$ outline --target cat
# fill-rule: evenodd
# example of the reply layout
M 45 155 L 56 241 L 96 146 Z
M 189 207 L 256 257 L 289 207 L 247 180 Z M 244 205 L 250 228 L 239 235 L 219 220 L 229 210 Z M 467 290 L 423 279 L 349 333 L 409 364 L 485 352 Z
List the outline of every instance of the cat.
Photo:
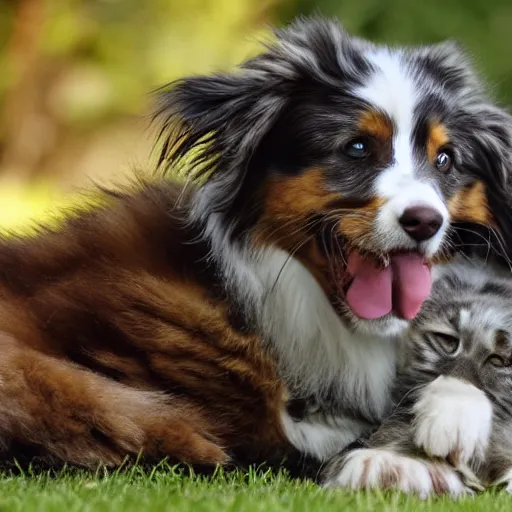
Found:
M 489 486 L 502 485 L 512 493 L 512 276 L 504 270 L 479 259 L 468 260 L 459 258 L 454 263 L 438 268 L 432 293 L 406 334 L 406 354 L 398 373 L 393 395 L 394 408 L 392 413 L 368 439 L 359 440 L 327 463 L 323 471 L 322 479 L 325 486 L 355 489 L 378 489 L 393 488 L 417 494 L 421 497 L 446 493 L 455 496 L 482 490 Z

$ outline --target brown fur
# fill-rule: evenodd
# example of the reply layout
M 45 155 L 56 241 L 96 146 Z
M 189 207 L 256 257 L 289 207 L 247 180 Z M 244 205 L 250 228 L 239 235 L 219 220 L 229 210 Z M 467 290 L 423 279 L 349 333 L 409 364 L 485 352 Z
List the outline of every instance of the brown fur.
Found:
M 472 222 L 489 226 L 495 226 L 495 222 L 489 207 L 488 202 L 485 185 L 480 181 L 476 181 L 470 186 L 460 191 L 448 201 L 448 209 L 454 222 Z
M 293 234 L 294 228 L 302 228 L 309 216 L 326 210 L 330 203 L 341 198 L 341 194 L 327 190 L 322 169 L 313 168 L 295 176 L 281 176 L 270 179 L 265 191 L 263 201 L 262 213 L 255 231 L 257 235 L 263 238 L 270 236 L 271 240 L 280 239 L 282 243 L 287 244 L 286 239 L 291 238 L 294 243 Z M 281 226 L 282 233 L 275 232 Z
M 59 231 L 43 230 L 33 237 L 0 239 L 0 413 L 0 448 L 6 458 L 15 449 L 92 468 L 98 464 L 117 465 L 129 454 L 206 465 L 224 464 L 230 461 L 260 461 L 296 455 L 283 434 L 279 414 L 287 400 L 287 390 L 277 374 L 274 359 L 225 294 L 212 263 L 207 264 L 209 247 L 199 240 L 198 231 L 184 221 L 189 196 L 182 197 L 178 207 L 180 187 L 165 182 L 143 186 L 138 192 L 108 194 L 105 206 L 71 217 Z M 344 212 L 336 222 L 340 233 L 350 239 L 360 239 L 371 228 L 380 199 L 357 203 L 325 189 L 322 169 L 313 169 L 300 176 L 275 178 L 268 187 L 259 220 L 253 231 L 254 241 L 263 245 L 273 243 L 297 254 L 328 292 L 327 261 L 316 240 L 317 227 L 311 218 L 324 212 Z M 478 183 L 451 201 L 451 215 L 480 220 L 485 189 Z
M 261 215 L 253 232 L 255 243 L 265 246 L 276 245 L 295 255 L 308 269 L 322 286 L 327 295 L 330 295 L 332 283 L 328 276 L 330 272 L 328 259 L 318 243 L 317 236 L 322 216 L 328 215 L 338 225 L 336 231 L 346 240 L 360 247 L 373 248 L 366 241 L 371 234 L 378 210 L 384 204 L 384 200 L 380 198 L 364 201 L 358 201 L 343 197 L 340 193 L 332 192 L 327 189 L 322 169 L 314 168 L 295 176 L 282 176 L 271 179 L 265 190 Z M 384 118 L 376 117 L 373 121 L 380 127 L 386 126 Z
M 314 235 L 318 229 L 318 224 L 312 216 L 327 212 L 330 205 L 341 198 L 341 194 L 329 191 L 326 187 L 322 169 L 313 168 L 297 176 L 284 176 L 276 177 L 270 180 L 265 190 L 261 215 L 253 231 L 255 243 L 265 246 L 276 245 L 294 254 L 310 271 L 324 288 L 327 292 L 330 285 L 326 277 L 327 259 L 318 246 Z
M 382 113 L 371 110 L 365 112 L 359 121 L 359 128 L 361 132 L 372 136 L 382 141 L 389 141 L 393 135 L 393 126 L 391 121 L 388 116 Z
M 70 219 L 60 231 L 45 231 L 31 238 L 6 239 L 0 242 L 0 342 L 2 353 L 0 364 L 0 445 L 7 454 L 12 446 L 21 446 L 54 459 L 92 467 L 99 463 L 118 465 L 126 455 L 168 456 L 171 460 L 212 465 L 252 454 L 256 457 L 287 453 L 288 446 L 282 433 L 278 416 L 286 391 L 277 376 L 272 358 L 263 350 L 261 341 L 241 323 L 215 283 L 214 272 L 204 264 L 208 248 L 196 240 L 197 234 L 183 224 L 183 213 L 175 204 L 180 190 L 168 183 L 144 186 L 137 194 L 112 194 L 106 206 Z
M 365 241 L 371 233 L 375 222 L 378 211 L 385 203 L 384 199 L 377 197 L 365 204 L 361 206 L 358 210 L 351 215 L 348 215 L 341 219 L 339 226 L 339 230 L 349 241 L 357 241 L 357 245 L 360 247 L 364 247 L 369 250 L 373 249 L 368 245 L 372 245 Z
M 428 161 L 432 164 L 434 163 L 440 149 L 444 146 L 449 142 L 449 137 L 445 126 L 439 122 L 435 122 L 430 124 L 429 129 L 427 140 L 427 145 L 426 145 Z

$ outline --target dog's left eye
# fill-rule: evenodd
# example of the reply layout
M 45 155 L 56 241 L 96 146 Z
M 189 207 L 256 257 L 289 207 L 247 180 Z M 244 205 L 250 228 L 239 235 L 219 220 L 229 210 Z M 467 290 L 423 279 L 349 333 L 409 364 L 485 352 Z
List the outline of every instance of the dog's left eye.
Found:
M 345 153 L 352 158 L 358 158 L 356 159 L 365 158 L 369 153 L 368 144 L 362 139 L 354 139 L 347 144 L 344 149 Z
M 447 172 L 452 168 L 453 164 L 453 153 L 449 150 L 445 149 L 440 151 L 436 156 L 435 165 L 437 169 L 443 172 Z

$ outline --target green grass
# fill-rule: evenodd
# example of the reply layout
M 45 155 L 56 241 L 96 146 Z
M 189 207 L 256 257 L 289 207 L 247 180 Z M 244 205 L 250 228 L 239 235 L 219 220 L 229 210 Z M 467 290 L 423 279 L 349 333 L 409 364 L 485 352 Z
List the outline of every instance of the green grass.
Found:
M 397 493 L 349 493 L 341 491 L 325 491 L 312 483 L 291 480 L 283 474 L 247 472 L 220 473 L 211 477 L 187 476 L 179 469 L 163 464 L 152 470 L 133 469 L 112 474 L 64 471 L 57 475 L 43 472 L 34 474 L 29 472 L 15 476 L 8 473 L 0 478 L 0 510 L 16 510 L 69 512 L 86 510 L 111 512 L 180 511 L 239 511 L 254 512 L 295 511 L 299 512 L 340 510 L 361 511 L 373 510 L 378 511 L 509 511 L 512 506 L 512 498 L 504 493 L 487 493 L 477 497 L 453 501 L 447 498 L 423 501 Z

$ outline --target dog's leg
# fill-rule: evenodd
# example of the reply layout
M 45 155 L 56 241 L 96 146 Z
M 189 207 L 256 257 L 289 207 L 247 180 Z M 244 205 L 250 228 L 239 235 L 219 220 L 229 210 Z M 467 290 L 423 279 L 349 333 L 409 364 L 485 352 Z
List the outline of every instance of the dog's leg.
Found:
M 64 361 L 20 346 L 15 339 L 4 335 L 0 337 L 0 446 L 7 454 L 12 444 L 34 448 L 54 460 L 90 467 L 100 464 L 119 465 L 127 455 L 137 456 L 140 452 L 151 457 L 167 457 L 171 460 L 194 464 L 213 465 L 226 462 L 227 456 L 215 442 L 215 435 L 196 409 L 158 393 L 131 388 Z

